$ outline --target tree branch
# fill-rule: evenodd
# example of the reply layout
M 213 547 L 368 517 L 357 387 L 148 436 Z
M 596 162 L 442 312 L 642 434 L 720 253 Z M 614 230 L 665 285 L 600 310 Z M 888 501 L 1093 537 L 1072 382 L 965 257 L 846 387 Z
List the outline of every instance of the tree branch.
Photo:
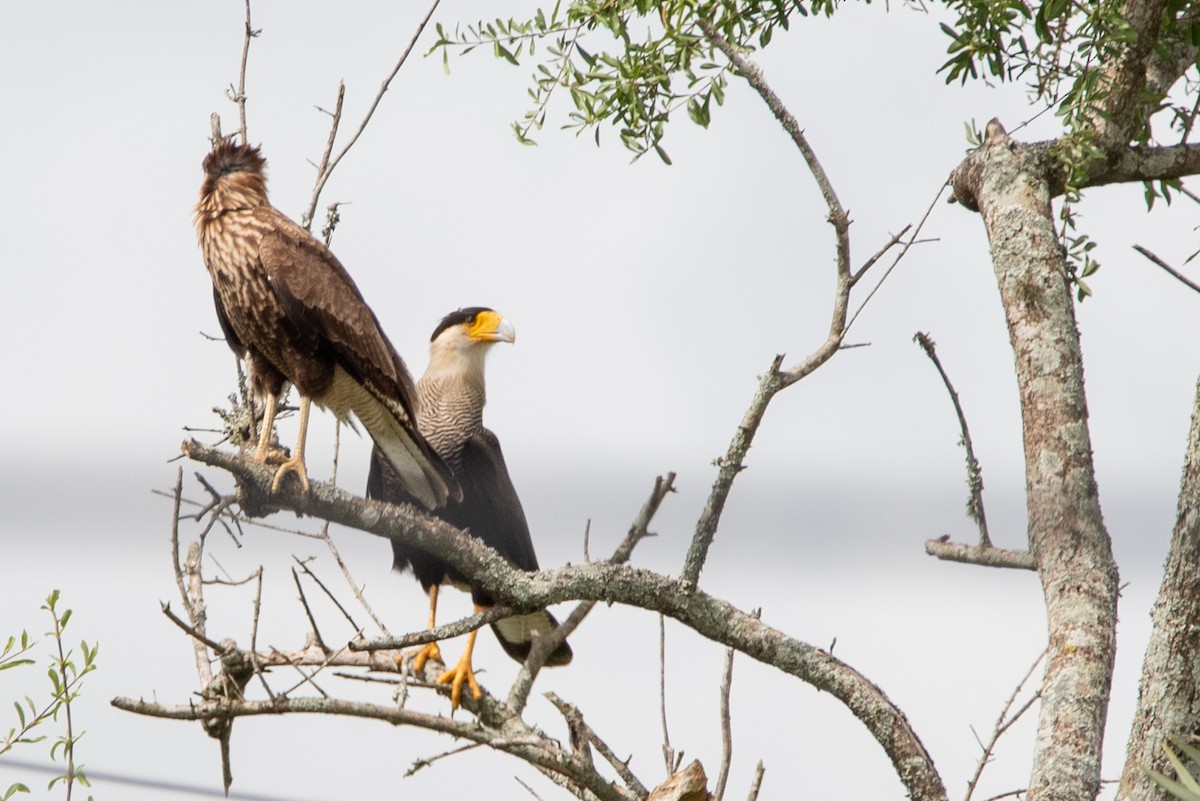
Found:
M 728 604 L 697 590 L 681 594 L 678 582 L 650 571 L 606 563 L 592 563 L 530 573 L 515 568 L 483 543 L 416 509 L 361 499 L 321 482 L 313 482 L 309 493 L 302 495 L 290 485 L 275 496 L 270 496 L 271 469 L 243 457 L 190 442 L 184 445 L 185 452 L 196 460 L 228 470 L 239 479 L 239 497 L 247 514 L 284 508 L 400 541 L 442 559 L 502 602 L 520 610 L 537 609 L 568 600 L 591 600 L 624 604 L 663 613 L 687 625 L 702 636 L 735 649 L 817 687 L 842 701 L 884 748 L 911 797 L 917 801 L 946 798 L 945 790 L 930 758 L 903 713 L 881 691 L 858 672 L 822 650 L 792 638 Z
M 331 161 L 327 161 L 326 168 L 318 173 L 309 206 L 301 219 L 310 224 L 314 216 L 320 195 L 328 179 L 342 159 L 355 144 L 367 126 L 394 78 L 406 61 L 416 43 L 439 4 L 440 0 L 434 0 L 397 62 L 382 83 L 373 101 L 358 128 L 353 134 L 349 141 Z M 339 108 L 343 89 L 339 87 Z M 333 133 L 331 131 L 331 140 L 327 149 L 331 149 Z M 337 120 L 335 119 L 334 127 L 336 131 Z

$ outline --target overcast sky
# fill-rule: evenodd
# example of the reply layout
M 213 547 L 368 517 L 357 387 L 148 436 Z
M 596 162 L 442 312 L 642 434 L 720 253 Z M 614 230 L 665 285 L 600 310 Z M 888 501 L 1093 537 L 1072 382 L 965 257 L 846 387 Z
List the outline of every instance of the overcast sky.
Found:
M 823 340 L 830 313 L 834 241 L 822 201 L 798 154 L 757 97 L 735 80 L 707 132 L 680 117 L 665 140 L 674 167 L 651 156 L 633 164 L 609 127 L 600 146 L 556 129 L 569 109 L 560 97 L 535 148 L 518 146 L 508 126 L 525 112 L 530 64 L 515 69 L 481 51 L 442 69 L 429 30 L 322 198 L 345 203 L 333 245 L 414 373 L 423 371 L 429 334 L 443 314 L 462 305 L 491 305 L 514 321 L 519 339 L 490 357 L 488 423 L 500 436 L 544 566 L 579 560 L 589 519 L 593 555 L 614 547 L 660 473 L 676 470 L 679 487 L 634 558 L 640 565 L 676 573 L 721 455 L 773 354 L 799 360 Z M 184 427 L 207 428 L 234 385 L 234 362 L 219 333 L 191 219 L 213 110 L 236 127 L 226 88 L 236 81 L 243 29 L 241 0 L 199 3 L 3 2 L 0 35 L 5 263 L 0 302 L 4 395 L 0 434 L 0 634 L 45 630 L 38 604 L 55 587 L 76 610 L 71 637 L 101 642 L 100 663 L 77 710 L 83 763 L 100 773 L 219 790 L 218 747 L 194 725 L 137 718 L 107 706 L 116 694 L 183 704 L 197 687 L 189 643 L 158 612 L 175 594 L 168 553 L 170 505 L 151 491 L 173 486 Z M 910 337 L 929 331 L 965 405 L 983 467 L 993 538 L 1011 548 L 1025 542 L 1020 429 L 1011 355 L 979 217 L 939 201 L 922 236 L 854 326 L 851 349 L 774 401 L 737 485 L 702 579 L 705 588 L 808 643 L 827 646 L 879 684 L 907 713 L 957 797 L 979 753 L 970 727 L 983 734 L 1044 641 L 1040 591 L 1034 576 L 932 562 L 921 549 L 928 536 L 971 537 L 956 420 L 938 377 Z M 1101 499 L 1126 586 L 1105 776 L 1119 774 L 1152 598 L 1169 536 L 1197 365 L 1198 299 L 1130 249 L 1139 242 L 1178 266 L 1195 248 L 1194 205 L 1145 212 L 1140 185 L 1089 192 L 1080 221 L 1099 244 L 1095 296 L 1079 307 Z M 1052 114 L 1014 132 L 1031 115 L 1021 86 L 946 86 L 936 73 L 947 45 L 933 15 L 848 4 L 832 20 L 802 19 L 755 58 L 801 123 L 851 216 L 855 265 L 926 210 L 966 148 L 963 122 L 998 116 L 1019 139 L 1058 135 Z M 249 140 L 264 146 L 273 203 L 297 219 L 307 204 L 322 147 L 339 78 L 346 80 L 345 131 L 356 125 L 415 28 L 424 4 L 256 1 L 248 83 Z M 497 754 L 471 752 L 399 781 L 411 762 L 451 747 L 446 739 L 365 722 L 239 720 L 233 738 L 234 793 L 309 801 L 463 788 L 522 798 L 516 774 L 550 799 L 560 792 L 523 765 Z M 839 703 L 743 658 L 734 670 L 735 763 L 729 793 L 743 798 L 756 760 L 767 762 L 762 798 L 903 796 L 883 753 Z M 578 703 L 590 722 L 651 783 L 662 778 L 657 717 L 657 619 L 644 613 L 602 608 L 574 638 L 575 664 L 543 675 L 538 686 Z M 672 743 L 716 772 L 720 650 L 668 623 Z M 306 627 L 286 570 L 291 557 L 313 555 L 332 578 L 329 555 L 309 540 L 254 529 L 239 550 L 221 538 L 209 548 L 233 576 L 270 564 L 261 640 L 285 649 L 299 645 Z M 391 575 L 387 543 L 355 532 L 338 533 L 345 557 L 394 632 L 422 626 L 426 602 L 414 580 Z M 982 797 L 1024 786 L 1031 730 L 1021 726 L 985 779 Z M 531 12 L 531 2 L 445 2 L 434 17 L 445 24 Z M 208 597 L 220 634 L 248 641 L 249 599 L 243 591 Z M 309 429 L 310 476 L 328 479 L 334 426 L 325 413 Z M 516 670 L 486 633 L 477 652 L 485 685 L 500 691 Z M 356 491 L 364 483 L 369 442 L 344 436 L 339 482 Z M 184 793 L 95 780 L 96 799 L 187 798 Z M 42 692 L 40 671 L 0 673 L 0 700 Z M 0 763 L 0 789 L 21 778 L 45 798 L 43 777 Z M 548 703 L 536 698 L 529 713 L 552 732 L 564 732 Z M 44 763 L 48 748 L 30 745 L 13 756 Z M 447 592 L 446 617 L 468 610 L 466 599 Z M 441 698 L 419 697 L 422 708 L 447 712 Z

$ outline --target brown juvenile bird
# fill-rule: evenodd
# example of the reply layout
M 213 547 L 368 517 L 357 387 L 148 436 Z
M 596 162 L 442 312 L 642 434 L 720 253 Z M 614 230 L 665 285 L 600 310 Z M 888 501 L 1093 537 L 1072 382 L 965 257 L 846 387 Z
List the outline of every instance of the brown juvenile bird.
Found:
M 473 306 L 446 315 L 431 336 L 430 363 L 418 383 L 418 427 L 449 467 L 462 490 L 462 500 L 451 501 L 436 515 L 486 543 L 519 568 L 531 571 L 539 569 L 523 508 L 510 478 L 497 437 L 482 425 L 486 397 L 483 362 L 492 344 L 516 340 L 513 325 L 491 309 Z M 444 582 L 471 592 L 477 613 L 495 601 L 479 587 L 470 585 L 465 578 L 442 560 L 393 540 L 394 568 L 400 571 L 410 567 L 430 598 L 429 628 L 434 628 L 439 586 Z M 504 619 L 491 626 L 506 652 L 520 663 L 528 657 L 534 636 L 547 634 L 559 624 L 548 611 L 541 610 Z M 412 500 L 376 448 L 373 454 L 367 489 L 368 496 L 396 503 Z M 452 683 L 452 707 L 457 708 L 465 680 L 477 700 L 482 694 L 474 676 L 471 659 L 477 631 L 471 632 L 458 666 L 442 674 L 438 683 Z M 573 652 L 564 641 L 545 661 L 549 667 L 570 663 Z M 419 673 L 428 658 L 441 659 L 437 643 L 429 643 L 415 657 L 414 667 Z
M 252 392 L 266 403 L 255 459 L 267 461 L 272 427 L 285 382 L 291 382 L 300 394 L 299 433 L 295 451 L 276 471 L 271 491 L 277 490 L 287 473 L 295 473 L 305 493 L 310 488 L 303 456 L 311 401 L 347 421 L 350 411 L 361 421 L 409 494 L 426 508 L 437 508 L 459 492 L 450 472 L 414 426 L 413 385 L 406 368 L 346 270 L 326 246 L 270 205 L 266 195 L 265 160 L 257 147 L 221 141 L 203 161 L 204 180 L 195 213 L 199 242 L 213 285 L 219 323 L 232 350 L 248 364 Z

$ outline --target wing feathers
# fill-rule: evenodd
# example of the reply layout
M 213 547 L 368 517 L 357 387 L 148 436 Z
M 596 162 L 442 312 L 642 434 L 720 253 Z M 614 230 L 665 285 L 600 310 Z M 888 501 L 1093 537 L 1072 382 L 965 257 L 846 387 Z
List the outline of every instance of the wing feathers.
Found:
M 315 400 L 343 418 L 352 411 L 367 430 L 408 491 L 428 509 L 436 509 L 453 497 L 458 497 L 458 487 L 442 461 L 415 431 L 408 417 L 395 404 L 368 383 L 362 383 L 342 368 L 337 367 L 329 392 Z

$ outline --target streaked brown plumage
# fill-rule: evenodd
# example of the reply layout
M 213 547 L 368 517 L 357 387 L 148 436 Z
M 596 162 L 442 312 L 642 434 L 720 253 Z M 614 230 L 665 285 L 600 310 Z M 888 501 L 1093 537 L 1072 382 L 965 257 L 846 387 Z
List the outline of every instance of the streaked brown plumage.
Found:
M 289 472 L 296 474 L 304 491 L 308 488 L 304 449 L 310 401 L 329 409 L 344 421 L 352 411 L 362 423 L 412 496 L 426 508 L 437 508 L 459 492 L 447 468 L 414 427 L 413 386 L 410 375 L 347 272 L 327 247 L 268 203 L 263 159 L 257 147 L 221 142 L 203 161 L 205 177 L 196 211 L 196 225 L 201 249 L 214 286 L 214 298 L 220 324 L 233 351 L 247 361 L 253 394 L 265 400 L 264 422 L 255 458 L 266 461 L 273 421 L 285 382 L 291 382 L 301 395 L 299 435 L 295 452 L 276 472 L 273 490 Z
M 493 343 L 515 341 L 513 325 L 492 310 L 478 306 L 455 311 L 442 320 L 431 338 L 430 363 L 417 385 L 419 404 L 417 419 L 420 430 L 449 467 L 462 490 L 462 499 L 447 504 L 437 515 L 488 544 L 516 566 L 531 571 L 539 569 L 523 508 L 510 478 L 496 436 L 482 425 L 486 394 L 484 375 L 485 356 Z M 470 585 L 465 578 L 442 560 L 393 540 L 394 565 L 397 570 L 410 568 L 430 597 L 430 629 L 435 625 L 438 586 L 445 582 L 471 592 L 477 611 L 495 603 L 480 587 Z M 540 610 L 500 620 L 492 627 L 505 651 L 518 662 L 527 659 L 535 633 L 545 635 L 559 624 L 548 611 Z M 366 494 L 392 503 L 412 500 L 377 449 L 373 454 Z M 440 676 L 439 683 L 452 683 L 452 705 L 457 707 L 463 681 L 470 683 L 474 697 L 480 697 L 471 666 L 475 632 L 471 633 L 458 666 Z M 572 658 L 571 648 L 564 642 L 548 657 L 547 666 L 566 665 Z M 415 667 L 419 671 L 428 658 L 441 658 L 435 642 L 418 653 Z

